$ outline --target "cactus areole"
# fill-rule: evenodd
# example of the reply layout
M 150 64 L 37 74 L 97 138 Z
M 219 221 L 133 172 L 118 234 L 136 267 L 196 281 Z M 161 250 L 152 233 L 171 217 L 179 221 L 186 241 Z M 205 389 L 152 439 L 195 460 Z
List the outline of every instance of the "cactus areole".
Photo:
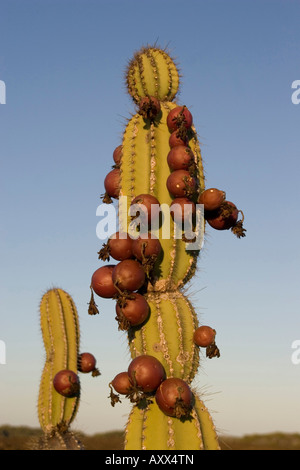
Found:
M 179 89 L 179 73 L 174 61 L 166 51 L 155 47 L 145 47 L 135 53 L 126 70 L 126 84 L 137 111 L 128 122 L 118 146 L 118 158 L 114 156 L 111 161 L 117 163 L 118 174 L 117 183 L 111 191 L 107 183 L 103 203 L 117 202 L 119 219 L 125 234 L 135 224 L 138 241 L 133 241 L 132 256 L 128 260 L 116 262 L 112 277 L 113 284 L 118 293 L 113 296 L 118 311 L 125 311 L 138 293 L 144 297 L 149 312 L 141 324 L 134 325 L 127 322 L 127 330 L 129 349 L 133 363 L 140 358 L 156 358 L 165 375 L 159 378 L 157 385 L 161 382 L 158 393 L 157 386 L 143 390 L 139 382 L 138 371 L 129 377 L 130 383 L 126 397 L 133 403 L 125 431 L 124 450 L 216 450 L 220 448 L 212 419 L 192 383 L 199 367 L 200 349 L 194 340 L 194 333 L 199 326 L 197 314 L 183 290 L 195 273 L 196 264 L 203 244 L 193 243 L 204 235 L 205 215 L 198 217 L 200 196 L 205 190 L 201 152 L 192 114 L 186 105 L 174 102 Z M 188 216 L 182 216 L 177 220 L 172 209 L 178 198 L 178 208 L 188 206 Z M 159 240 L 159 249 L 153 249 L 149 239 L 150 232 L 155 241 Z M 156 202 L 150 215 L 146 205 L 152 200 Z M 117 395 L 111 393 L 113 407 L 119 400 Z M 89 311 L 95 311 L 92 285 L 92 296 Z M 144 270 L 145 280 L 137 268 L 137 264 Z M 132 210 L 137 202 L 139 210 L 133 215 Z M 185 416 L 178 412 L 181 408 L 188 410 Z M 128 379 L 121 370 L 118 377 Z M 167 399 L 169 393 L 171 397 L 169 405 Z M 113 377 L 108 381 L 111 388 Z M 167 385 L 175 384 L 172 390 Z

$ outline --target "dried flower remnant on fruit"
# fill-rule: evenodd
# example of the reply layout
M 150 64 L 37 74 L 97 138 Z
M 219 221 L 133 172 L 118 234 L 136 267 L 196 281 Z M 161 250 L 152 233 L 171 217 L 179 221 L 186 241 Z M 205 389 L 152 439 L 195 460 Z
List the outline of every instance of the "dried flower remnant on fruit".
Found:
M 94 315 L 99 314 L 98 306 L 96 304 L 94 298 L 94 293 L 92 287 L 90 287 L 91 292 L 91 296 L 90 300 L 88 304 L 89 305 L 88 310 L 88 314 L 90 315 Z

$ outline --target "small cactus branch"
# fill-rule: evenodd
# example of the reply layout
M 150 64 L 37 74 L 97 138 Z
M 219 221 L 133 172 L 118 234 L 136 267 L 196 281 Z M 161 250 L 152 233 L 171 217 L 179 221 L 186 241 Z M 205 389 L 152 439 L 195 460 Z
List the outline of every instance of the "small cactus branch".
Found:
M 79 403 L 79 395 L 69 398 L 61 395 L 54 389 L 53 382 L 55 375 L 62 370 L 70 370 L 77 374 L 77 363 L 79 348 L 79 323 L 76 307 L 71 297 L 64 290 L 55 288 L 48 291 L 44 294 L 40 304 L 40 321 L 46 354 L 45 364 L 40 385 L 38 405 L 38 413 L 40 424 L 44 432 L 50 434 L 57 430 L 62 432 L 68 430 L 69 426 L 76 414 Z

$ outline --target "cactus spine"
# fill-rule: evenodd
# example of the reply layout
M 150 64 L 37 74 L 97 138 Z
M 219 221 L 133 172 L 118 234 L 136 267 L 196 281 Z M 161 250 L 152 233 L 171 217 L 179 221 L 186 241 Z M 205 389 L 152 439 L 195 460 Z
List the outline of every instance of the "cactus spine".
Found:
M 174 62 L 166 52 L 155 47 L 145 47 L 135 54 L 127 69 L 126 79 L 128 90 L 139 110 L 129 121 L 126 127 L 121 145 L 122 151 L 119 167 L 119 200 L 123 196 L 127 197 L 125 206 L 119 203 L 119 216 L 123 227 L 130 231 L 132 216 L 130 212 L 130 206 L 136 195 L 149 194 L 158 200 L 163 214 L 162 223 L 155 228 L 155 234 L 159 239 L 162 249 L 152 267 L 148 282 L 140 291 L 147 300 L 150 310 L 149 318 L 141 325 L 129 328 L 128 333 L 129 346 L 132 359 L 145 354 L 153 356 L 164 366 L 168 379 L 173 377 L 183 379 L 193 390 L 193 403 L 189 419 L 181 419 L 164 414 L 157 404 L 154 398 L 142 406 L 140 403 L 134 404 L 126 426 L 125 450 L 181 450 L 220 449 L 214 425 L 208 411 L 191 386 L 199 365 L 199 349 L 193 341 L 193 334 L 198 325 L 197 315 L 191 303 L 182 291 L 194 274 L 200 248 L 189 250 L 183 230 L 176 225 L 170 214 L 170 206 L 174 198 L 167 189 L 166 182 L 171 172 L 167 160 L 169 149 L 170 130 L 167 124 L 167 118 L 171 110 L 178 106 L 174 100 L 179 88 L 179 73 Z M 200 148 L 195 127 L 192 125 L 185 133 L 193 158 L 190 173 L 196 181 L 196 191 L 190 198 L 196 203 L 200 194 L 204 191 L 204 178 Z M 141 111 L 141 99 L 152 98 L 159 101 L 160 110 L 154 117 Z M 205 229 L 201 226 L 200 231 Z
M 74 449 L 81 448 L 81 444 L 69 430 L 69 426 L 74 419 L 78 408 L 80 399 L 79 394 L 73 397 L 67 397 L 63 396 L 56 391 L 53 386 L 53 380 L 56 374 L 62 370 L 71 370 L 77 374 L 77 364 L 79 349 L 79 342 L 80 336 L 78 315 L 76 307 L 70 295 L 61 289 L 55 288 L 46 292 L 43 296 L 40 305 L 40 322 L 44 344 L 46 352 L 46 358 L 41 380 L 40 385 L 38 404 L 38 416 L 41 427 L 44 432 L 44 439 L 39 443 L 39 447 L 46 449 L 60 448 L 63 449 Z

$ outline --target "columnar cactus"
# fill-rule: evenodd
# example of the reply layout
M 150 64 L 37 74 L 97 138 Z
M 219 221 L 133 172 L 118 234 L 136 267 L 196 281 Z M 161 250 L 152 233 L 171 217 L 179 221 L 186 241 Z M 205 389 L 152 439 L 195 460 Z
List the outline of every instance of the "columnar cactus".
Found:
M 58 287 L 49 290 L 43 295 L 40 305 L 40 322 L 46 354 L 45 363 L 40 384 L 38 404 L 38 417 L 44 435 L 37 445 L 38 449 L 82 449 L 82 445 L 69 428 L 76 415 L 80 399 L 80 385 L 78 372 L 82 370 L 82 357 L 79 353 L 80 332 L 78 314 L 74 301 L 68 293 Z M 94 363 L 90 371 L 99 375 Z
M 102 297 L 110 297 L 116 299 L 116 309 L 119 328 L 128 330 L 128 341 L 132 359 L 127 372 L 120 373 L 110 384 L 111 389 L 129 398 L 134 404 L 128 420 L 125 436 L 125 450 L 156 450 L 219 449 L 214 423 L 192 384 L 199 365 L 199 348 L 202 344 L 195 340 L 199 325 L 197 314 L 184 292 L 184 288 L 195 272 L 197 259 L 201 249 L 201 237 L 204 231 L 203 217 L 198 217 L 200 209 L 204 209 L 205 219 L 226 221 L 226 229 L 231 228 L 239 236 L 245 236 L 242 222 L 237 220 L 235 211 L 239 212 L 235 205 L 226 201 L 224 193 L 213 211 L 201 199 L 205 193 L 204 179 L 200 147 L 191 114 L 186 106 L 179 106 L 174 100 L 179 88 L 179 74 L 175 63 L 166 52 L 155 47 L 145 47 L 135 54 L 128 66 L 126 76 L 128 91 L 137 107 L 137 113 L 129 120 L 124 133 L 122 142 L 113 153 L 114 167 L 105 179 L 105 192 L 102 202 L 109 203 L 115 199 L 119 199 L 119 231 L 116 236 L 112 236 L 99 252 L 99 258 L 106 261 L 113 257 L 118 262 L 98 269 L 92 276 L 91 290 Z M 138 319 L 136 296 L 142 296 L 148 307 L 148 314 Z M 220 356 L 219 351 L 214 341 L 215 330 L 207 346 L 207 357 Z M 92 296 L 89 313 L 97 313 L 95 302 Z M 112 406 L 119 400 L 119 396 L 111 391 Z M 144 269 L 145 277 L 141 276 L 137 264 Z M 164 369 L 164 376 L 156 371 Z M 168 403 L 168 397 L 173 399 L 173 403 Z M 181 212 L 183 206 L 187 211 Z

